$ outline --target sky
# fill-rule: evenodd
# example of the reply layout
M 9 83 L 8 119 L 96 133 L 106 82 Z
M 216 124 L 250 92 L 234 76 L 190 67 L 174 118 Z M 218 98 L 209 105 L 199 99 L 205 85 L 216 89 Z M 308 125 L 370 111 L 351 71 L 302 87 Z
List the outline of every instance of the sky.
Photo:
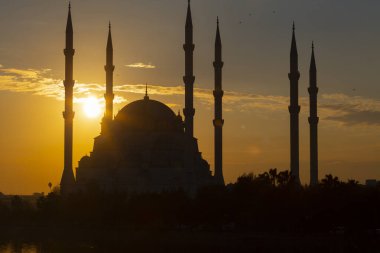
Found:
M 213 168 L 214 159 L 213 144 L 213 60 L 216 20 L 219 15 L 223 49 L 224 126 L 224 175 L 227 183 L 235 181 L 237 177 L 245 173 L 260 173 L 272 168 L 286 170 L 290 167 L 289 132 L 289 87 L 288 72 L 292 22 L 295 21 L 301 78 L 299 84 L 301 109 L 300 118 L 300 175 L 303 185 L 309 182 L 308 78 L 312 41 L 314 41 L 318 72 L 319 100 L 319 170 L 320 178 L 327 174 L 333 174 L 344 180 L 355 179 L 363 183 L 367 179 L 380 179 L 380 78 L 378 71 L 380 64 L 379 1 L 373 0 L 192 0 L 192 8 L 194 28 L 195 115 L 195 133 L 203 156 Z M 0 192 L 8 194 L 30 194 L 34 192 L 49 192 L 48 183 L 59 184 L 63 168 L 63 97 L 64 57 L 63 53 L 68 0 L 0 0 L 0 145 Z M 187 0 L 72 0 L 75 54 L 74 61 L 75 96 L 74 143 L 74 169 L 81 157 L 91 152 L 94 138 L 100 133 L 100 122 L 104 109 L 105 74 L 104 69 L 108 22 L 112 23 L 115 69 L 114 75 L 115 113 L 130 102 L 143 98 L 147 82 L 150 98 L 164 102 L 176 112 L 184 108 L 184 91 L 182 77 L 184 73 L 184 29 Z

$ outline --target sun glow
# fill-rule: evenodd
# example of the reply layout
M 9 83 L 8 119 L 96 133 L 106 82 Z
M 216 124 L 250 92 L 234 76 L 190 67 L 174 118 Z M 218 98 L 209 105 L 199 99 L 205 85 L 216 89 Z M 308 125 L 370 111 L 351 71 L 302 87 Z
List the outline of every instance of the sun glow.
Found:
M 93 97 L 89 97 L 83 100 L 83 110 L 85 114 L 88 118 L 94 118 L 98 117 L 101 113 L 101 111 L 102 107 L 97 98 Z

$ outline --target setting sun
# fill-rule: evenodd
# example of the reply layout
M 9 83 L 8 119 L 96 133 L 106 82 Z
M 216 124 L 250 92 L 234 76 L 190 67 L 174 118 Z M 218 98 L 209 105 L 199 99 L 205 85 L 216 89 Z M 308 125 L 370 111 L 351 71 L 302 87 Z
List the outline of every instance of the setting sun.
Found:
M 101 107 L 102 107 L 97 98 L 93 97 L 89 97 L 83 100 L 83 108 L 85 115 L 89 118 L 94 118 L 98 117 L 101 113 Z

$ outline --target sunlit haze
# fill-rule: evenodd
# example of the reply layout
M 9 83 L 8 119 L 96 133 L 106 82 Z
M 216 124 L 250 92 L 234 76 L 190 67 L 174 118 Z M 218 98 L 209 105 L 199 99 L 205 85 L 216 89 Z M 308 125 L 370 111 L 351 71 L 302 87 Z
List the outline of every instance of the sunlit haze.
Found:
M 292 22 L 295 20 L 301 78 L 299 84 L 300 106 L 300 176 L 303 184 L 309 183 L 309 126 L 308 122 L 309 104 L 307 90 L 312 41 L 314 41 L 318 72 L 319 148 L 319 177 L 331 173 L 342 179 L 353 178 L 362 182 L 368 179 L 380 179 L 380 78 L 378 72 L 380 65 L 380 32 L 378 28 L 380 1 L 366 0 L 293 0 L 191 0 L 194 25 L 194 74 L 195 134 L 203 157 L 214 167 L 214 130 L 212 121 L 214 116 L 214 74 L 213 64 L 216 17 L 219 16 L 223 47 L 224 131 L 224 176 L 227 184 L 244 173 L 260 173 L 271 168 L 290 169 L 289 133 L 289 58 Z M 65 31 L 68 1 L 56 0 L 0 0 L 0 116 L 0 192 L 18 194 L 49 191 L 48 183 L 59 184 L 63 168 L 63 159 L 64 63 Z M 105 74 L 104 68 L 109 19 L 112 25 L 115 70 L 114 74 L 115 114 L 128 103 L 144 98 L 145 84 L 149 84 L 149 98 L 166 103 L 176 114 L 184 109 L 184 31 L 187 0 L 71 0 L 74 35 L 74 108 L 75 114 L 74 123 L 73 166 L 77 168 L 79 159 L 92 151 L 94 139 L 100 134 L 101 120 L 104 112 Z
M 87 117 L 90 118 L 96 118 L 100 115 L 102 111 L 102 107 L 100 103 L 97 98 L 93 97 L 90 97 L 83 99 L 83 110 Z

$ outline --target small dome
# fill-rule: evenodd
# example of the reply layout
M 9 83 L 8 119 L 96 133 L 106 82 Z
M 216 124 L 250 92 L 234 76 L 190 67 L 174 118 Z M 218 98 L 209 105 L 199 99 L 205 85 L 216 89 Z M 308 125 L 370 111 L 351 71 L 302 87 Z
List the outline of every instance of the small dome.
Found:
M 86 155 L 87 156 L 82 157 L 80 161 L 79 162 L 79 166 L 86 167 L 91 163 L 91 159 L 90 157 Z
M 162 103 L 158 101 L 145 98 L 145 99 L 136 101 L 129 104 L 122 108 L 119 112 L 115 118 L 115 126 L 124 130 L 141 131 L 177 131 L 179 128 L 178 120 L 176 115 L 169 107 Z

